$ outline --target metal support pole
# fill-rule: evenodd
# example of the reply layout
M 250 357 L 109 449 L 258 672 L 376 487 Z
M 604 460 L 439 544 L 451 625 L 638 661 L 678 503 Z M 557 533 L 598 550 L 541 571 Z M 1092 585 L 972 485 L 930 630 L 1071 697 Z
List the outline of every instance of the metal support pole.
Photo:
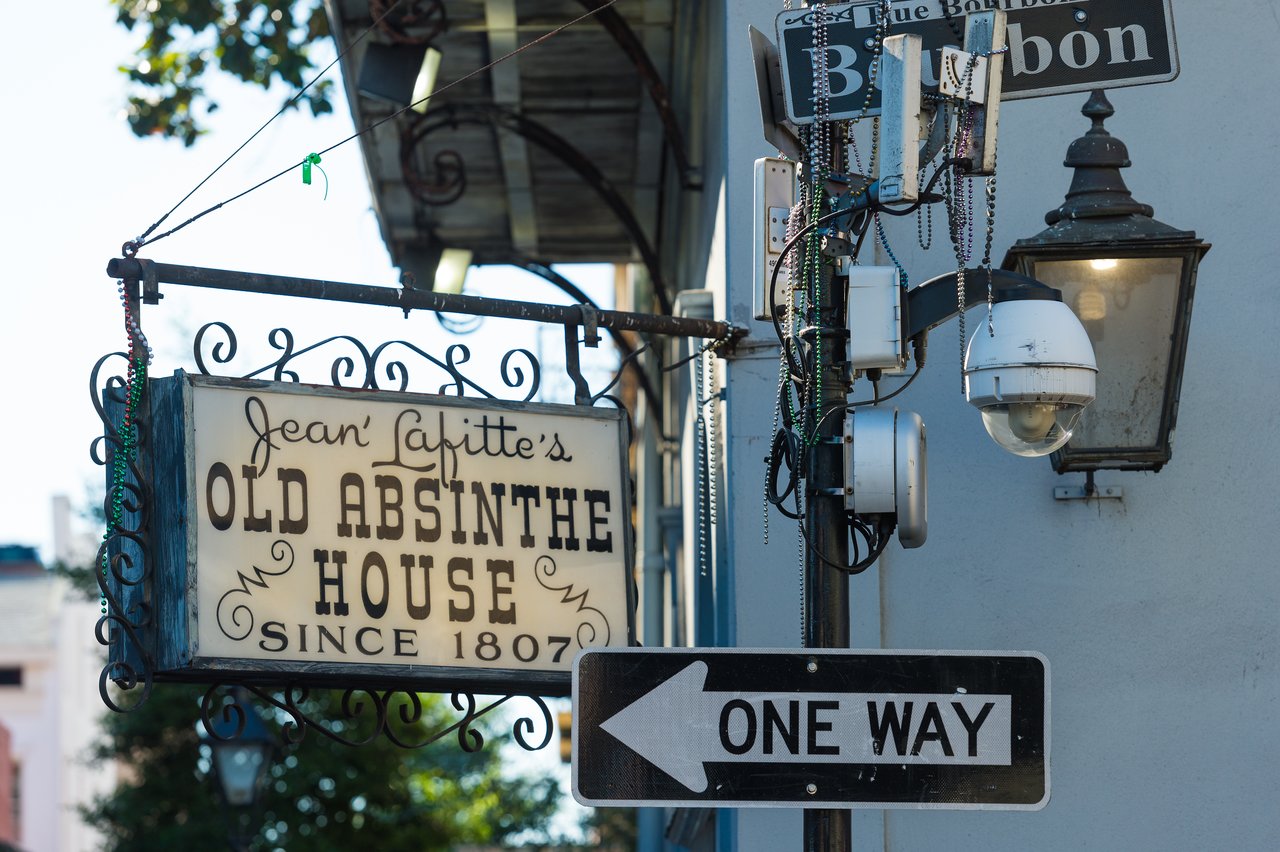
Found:
M 813 648 L 848 648 L 850 639 L 849 575 L 837 566 L 848 565 L 848 527 L 844 512 L 843 484 L 843 419 L 836 411 L 846 406 L 847 395 L 844 377 L 845 336 L 838 322 L 839 289 L 845 281 L 834 277 L 831 266 L 823 264 L 819 273 L 821 282 L 816 321 L 820 352 L 815 360 L 814 386 L 820 387 L 820 399 L 806 402 L 817 403 L 811 423 L 818 424 L 816 442 L 807 451 L 805 523 L 808 541 L 804 569 L 804 645 Z M 805 809 L 804 814 L 804 849 L 808 852 L 834 852 L 851 849 L 851 812 L 846 809 Z
M 284 295 L 322 300 L 385 306 L 407 311 L 426 310 L 564 324 L 583 322 L 580 307 L 531 303 L 433 292 L 428 290 L 403 289 L 245 272 L 156 263 L 149 265 L 157 283 L 276 295 Z M 747 333 L 746 329 L 726 322 L 618 311 L 603 310 L 595 317 L 600 328 L 664 335 L 736 340 Z M 111 278 L 142 279 L 148 260 L 118 257 L 108 262 L 107 273 Z

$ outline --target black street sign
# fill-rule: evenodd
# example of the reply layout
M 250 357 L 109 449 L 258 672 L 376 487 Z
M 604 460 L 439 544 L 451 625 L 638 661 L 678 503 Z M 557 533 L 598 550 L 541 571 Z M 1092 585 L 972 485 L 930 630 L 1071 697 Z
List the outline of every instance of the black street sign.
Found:
M 595 806 L 758 806 L 1037 810 L 1049 797 L 1049 714 L 1048 667 L 1044 657 L 1030 652 L 854 651 L 633 648 L 583 651 L 575 661 L 573 680 L 573 792 L 579 803 Z
M 922 86 L 937 91 L 941 50 L 945 46 L 961 47 L 965 13 L 997 8 L 1006 11 L 1008 51 L 1004 61 L 1002 100 L 1009 100 L 1171 81 L 1179 72 L 1170 0 L 901 0 L 892 4 L 891 34 L 917 33 L 923 38 Z M 828 6 L 827 38 L 832 120 L 859 116 L 866 98 L 877 2 Z M 813 121 L 813 11 L 807 8 L 784 11 L 776 19 L 787 115 L 795 124 Z M 875 91 L 867 115 L 879 114 L 880 95 Z

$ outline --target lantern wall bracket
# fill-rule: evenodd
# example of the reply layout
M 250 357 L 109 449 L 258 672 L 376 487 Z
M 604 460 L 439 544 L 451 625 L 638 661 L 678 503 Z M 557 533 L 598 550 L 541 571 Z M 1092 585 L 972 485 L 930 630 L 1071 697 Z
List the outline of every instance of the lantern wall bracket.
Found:
M 1123 489 L 1118 486 L 1097 486 L 1094 481 L 1094 471 L 1086 471 L 1086 481 L 1080 485 L 1062 486 L 1055 486 L 1054 491 L 1054 499 L 1060 501 L 1067 501 L 1082 500 L 1086 501 L 1110 499 L 1123 500 Z

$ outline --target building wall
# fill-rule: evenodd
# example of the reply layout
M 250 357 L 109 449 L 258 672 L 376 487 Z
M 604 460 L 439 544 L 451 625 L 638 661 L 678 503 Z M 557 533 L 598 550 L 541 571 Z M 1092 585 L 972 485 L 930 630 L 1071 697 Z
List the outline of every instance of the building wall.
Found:
M 922 414 L 929 435 L 929 541 L 916 552 L 891 546 L 879 565 L 851 583 L 854 645 L 904 649 L 1035 650 L 1047 655 L 1052 671 L 1052 798 L 1036 813 L 901 811 L 855 813 L 855 849 L 1274 849 L 1280 830 L 1274 803 L 1280 738 L 1268 722 L 1280 697 L 1280 583 L 1274 570 L 1280 534 L 1273 520 L 1279 461 L 1268 445 L 1280 422 L 1280 399 L 1271 390 L 1280 352 L 1273 326 L 1280 298 L 1272 280 L 1280 258 L 1268 177 L 1279 146 L 1276 95 L 1263 84 L 1280 24 L 1274 2 L 1243 0 L 1229 4 L 1174 3 L 1182 71 L 1176 82 L 1110 91 L 1117 112 L 1106 127 L 1126 143 L 1135 165 L 1124 174 L 1136 199 L 1154 206 L 1157 219 L 1197 233 L 1214 246 L 1201 266 L 1172 462 L 1160 474 L 1099 473 L 1098 483 L 1123 487 L 1122 502 L 1055 502 L 1052 488 L 1081 478 L 1056 476 L 1047 461 L 1014 458 L 993 445 L 960 391 L 958 330 L 954 320 L 933 332 L 928 367 L 896 405 Z M 773 153 L 761 137 L 746 32 L 749 23 L 771 35 L 780 3 L 746 0 L 725 5 L 722 27 L 708 32 L 709 54 L 723 49 L 723 90 L 721 147 L 708 138 L 707 190 L 723 196 L 717 215 L 725 254 L 706 284 L 722 291 L 727 319 L 752 326 L 751 342 L 727 368 L 722 516 L 728 534 L 717 568 L 731 576 L 731 641 L 743 647 L 795 646 L 799 637 L 798 552 L 794 525 L 773 514 L 768 545 L 762 544 L 761 491 L 778 372 L 772 330 L 750 318 L 752 162 Z M 1012 241 L 1043 229 L 1043 214 L 1061 203 L 1071 175 L 1061 164 L 1068 144 L 1089 127 L 1079 112 L 1085 94 L 1004 103 L 1000 132 L 996 264 Z M 798 848 L 800 812 L 743 810 L 721 814 L 721 841 L 745 850 Z M 891 244 L 915 283 L 955 267 L 941 227 L 931 253 L 916 248 L 915 221 L 886 222 Z
M 17 773 L 12 754 L 12 735 L 4 725 L 0 722 L 0 844 L 15 844 L 19 837 L 19 827 L 16 810 L 14 806 L 16 790 Z
M 89 764 L 87 753 L 99 731 L 97 720 L 103 711 L 96 689 L 102 654 L 92 634 L 98 611 L 94 603 L 77 599 L 63 582 L 34 565 L 17 566 L 1 565 L 0 573 L 0 668 L 21 668 L 21 685 L 0 686 L 0 720 L 10 731 L 10 757 L 18 769 L 20 808 L 16 845 L 31 852 L 86 852 L 100 847 L 101 837 L 81 820 L 76 807 L 107 791 L 114 782 L 114 767 L 106 763 Z

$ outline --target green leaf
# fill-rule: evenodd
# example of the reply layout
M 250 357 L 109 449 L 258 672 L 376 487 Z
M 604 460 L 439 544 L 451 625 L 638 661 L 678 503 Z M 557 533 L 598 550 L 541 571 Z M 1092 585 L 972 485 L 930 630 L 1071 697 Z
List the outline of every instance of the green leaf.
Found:
M 200 82 L 205 74 L 216 70 L 265 89 L 279 81 L 295 96 L 318 71 L 309 54 L 313 42 L 328 35 L 327 21 L 321 0 L 293 0 L 193 2 L 189 0 L 109 0 L 116 8 L 118 22 L 131 32 L 137 27 L 144 35 L 134 63 L 118 67 L 130 82 L 128 119 L 131 130 L 139 136 L 158 135 L 192 145 L 205 131 L 203 120 L 218 107 L 204 92 Z M 314 116 L 332 112 L 332 87 L 321 80 L 304 97 Z M 271 17 L 279 11 L 279 22 Z
M 381 852 L 415 852 L 450 849 L 458 845 L 502 843 L 526 832 L 545 838 L 558 803 L 558 791 L 549 779 L 506 778 L 494 730 L 485 731 L 490 744 L 475 754 L 463 753 L 452 736 L 417 750 L 402 750 L 381 737 L 358 749 L 341 745 L 310 730 L 293 750 L 280 750 L 272 760 L 258 818 L 260 848 L 279 848 L 309 852 L 376 848 Z M 108 852 L 180 849 L 184 852 L 219 852 L 226 848 L 224 816 L 216 798 L 207 755 L 196 727 L 203 688 L 157 683 L 148 702 L 130 714 L 108 714 L 104 720 L 105 737 L 94 752 L 97 759 L 117 757 L 130 765 L 129 780 L 86 810 L 87 819 L 104 833 Z M 423 717 L 409 732 L 421 738 L 452 723 L 457 717 L 441 696 L 423 696 Z M 337 718 L 339 694 L 316 690 L 300 706 L 311 717 L 326 720 Z M 289 719 L 283 712 L 261 712 L 272 730 Z M 388 717 L 400 718 L 392 706 Z

